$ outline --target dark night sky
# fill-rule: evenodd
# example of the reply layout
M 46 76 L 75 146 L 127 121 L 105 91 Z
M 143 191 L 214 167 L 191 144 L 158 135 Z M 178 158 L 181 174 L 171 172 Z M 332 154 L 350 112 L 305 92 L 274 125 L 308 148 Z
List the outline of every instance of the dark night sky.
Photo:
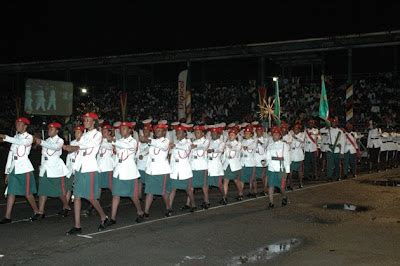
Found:
M 119 1 L 81 1 L 77 4 L 72 4 L 69 0 L 60 5 L 60 1 L 5 1 L 1 3 L 0 14 L 1 35 L 0 48 L 0 63 L 107 55 L 198 47 L 203 47 L 315 37 L 342 34 L 393 30 L 400 29 L 400 1 L 387 2 L 383 1 L 332 1 L 328 0 L 312 1 L 259 1 L 242 1 L 235 5 L 232 1 L 221 4 L 215 4 L 222 1 L 183 1 L 178 3 L 170 1 L 130 1 L 123 4 Z

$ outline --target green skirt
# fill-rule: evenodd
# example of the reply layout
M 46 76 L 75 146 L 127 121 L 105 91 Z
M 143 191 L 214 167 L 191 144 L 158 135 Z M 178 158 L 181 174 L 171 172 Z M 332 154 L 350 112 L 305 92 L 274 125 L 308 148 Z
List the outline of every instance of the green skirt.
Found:
M 293 171 L 298 172 L 302 169 L 303 165 L 303 161 L 299 161 L 297 162 L 291 162 L 290 166 L 290 170 Z
M 240 178 L 241 182 L 246 183 L 250 183 L 254 181 L 255 175 L 256 167 L 243 167 L 242 170 Z
M 10 195 L 21 196 L 25 196 L 38 193 L 37 192 L 37 190 L 35 178 L 33 172 L 29 172 L 21 174 L 15 174 L 15 170 L 13 170 L 8 176 L 8 192 L 6 192 Z
M 112 183 L 112 194 L 113 196 L 128 197 L 136 199 L 139 199 L 139 179 L 127 180 L 121 180 L 118 178 L 113 178 Z
M 223 182 L 222 179 L 223 181 L 223 176 L 209 176 L 208 179 L 208 185 L 213 187 L 217 187 L 221 189 L 222 189 Z
M 180 190 L 184 190 L 186 191 L 193 187 L 192 182 L 193 181 L 192 178 L 191 178 L 184 180 L 180 180 L 170 179 L 170 183 L 169 188 L 170 186 L 170 191 L 174 189 Z
M 73 182 L 74 178 L 71 174 L 70 178 L 65 178 L 65 187 L 67 191 L 73 191 Z
M 45 173 L 43 177 L 39 177 L 39 182 L 38 195 L 41 196 L 54 197 L 58 197 L 62 196 L 66 194 L 68 190 L 66 186 L 66 177 L 50 178 L 47 177 L 47 173 Z
M 146 175 L 146 177 L 145 194 L 158 195 L 164 195 L 167 193 L 167 189 L 169 185 L 169 174 L 164 174 L 166 175 Z
M 98 173 L 100 181 L 100 188 L 107 188 L 111 190 L 113 186 L 113 172 L 111 171 L 107 171 L 109 172 L 100 172 Z
M 199 170 L 195 171 L 191 171 L 193 172 L 193 188 L 201 188 L 205 186 L 208 186 L 207 178 L 208 176 L 207 170 Z
M 282 179 L 282 177 L 283 173 L 279 172 L 276 172 L 268 171 L 268 186 L 271 187 L 276 187 L 281 189 L 286 187 L 286 180 Z
M 261 180 L 266 177 L 266 167 L 256 167 L 255 173 L 255 177 L 257 180 Z
M 142 184 L 145 184 L 146 180 L 146 176 L 147 176 L 146 172 L 143 170 L 138 170 L 140 175 L 140 180 Z
M 234 180 L 236 179 L 240 179 L 241 171 L 241 170 L 234 171 L 232 172 L 230 168 L 230 166 L 228 166 L 224 173 L 225 173 L 224 175 L 224 179 Z
M 99 199 L 101 191 L 100 186 L 99 178 L 98 176 L 98 172 L 93 172 L 81 173 L 80 171 L 76 171 L 75 174 L 75 184 L 73 193 L 75 197 L 85 198 L 86 199 L 90 200 L 95 199 Z

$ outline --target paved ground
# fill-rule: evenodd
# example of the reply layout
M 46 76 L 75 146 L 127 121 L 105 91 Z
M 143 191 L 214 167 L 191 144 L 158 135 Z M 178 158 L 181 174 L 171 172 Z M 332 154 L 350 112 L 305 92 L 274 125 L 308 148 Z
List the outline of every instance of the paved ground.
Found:
M 64 218 L 54 215 L 60 207 L 59 201 L 55 199 L 49 201 L 47 212 L 49 217 L 43 220 L 31 223 L 21 220 L 28 217 L 31 211 L 22 198 L 14 208 L 14 223 L 0 226 L 0 265 L 21 264 L 41 265 L 68 264 L 86 265 L 90 264 L 107 265 L 113 264 L 128 265 L 223 265 L 234 264 L 240 261 L 245 263 L 255 259 L 257 264 L 302 265 L 395 265 L 400 263 L 400 254 L 398 250 L 400 239 L 400 187 L 385 187 L 359 183 L 363 179 L 372 179 L 390 177 L 400 177 L 400 168 L 381 173 L 361 176 L 355 179 L 329 183 L 310 184 L 303 189 L 289 193 L 290 201 L 289 206 L 266 211 L 266 198 L 248 199 L 242 202 L 235 202 L 232 198 L 228 206 L 222 207 L 217 203 L 219 196 L 215 189 L 212 193 L 213 208 L 191 214 L 179 210 L 170 218 L 163 218 L 162 199 L 157 199 L 154 203 L 150 219 L 140 224 L 134 223 L 135 215 L 133 206 L 126 200 L 122 202 L 117 224 L 100 233 L 96 232 L 98 221 L 98 216 L 83 218 L 82 226 L 84 231 L 82 236 L 65 236 L 64 234 L 72 225 L 72 217 Z M 349 203 L 368 206 L 370 210 L 358 213 L 344 210 L 328 210 L 321 207 L 327 203 Z M 299 240 L 299 245 L 286 252 L 276 255 L 274 247 L 269 245 L 269 256 L 265 246 L 294 238 Z M 180 193 L 176 207 L 182 206 L 184 195 Z M 0 200 L 0 214 L 4 213 L 4 200 Z M 106 195 L 103 201 L 104 206 L 111 203 Z M 259 249 L 259 256 L 251 256 Z M 200 203 L 200 192 L 197 196 Z

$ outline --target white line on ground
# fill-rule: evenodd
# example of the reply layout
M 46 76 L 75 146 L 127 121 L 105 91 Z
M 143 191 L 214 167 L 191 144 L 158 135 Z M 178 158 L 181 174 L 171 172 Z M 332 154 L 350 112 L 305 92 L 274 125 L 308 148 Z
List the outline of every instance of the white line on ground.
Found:
M 182 213 L 184 214 L 180 214 L 169 217 L 165 217 L 140 223 L 137 223 L 119 227 L 118 228 L 108 229 L 103 231 L 91 233 L 84 235 L 77 235 L 77 236 L 85 238 L 93 238 L 92 236 L 108 233 L 125 229 L 137 226 L 149 224 L 170 219 L 172 219 L 182 217 L 188 215 L 193 215 L 194 213 Z M 267 197 L 265 196 L 261 196 L 259 197 L 245 200 L 232 203 L 230 203 L 227 205 L 223 205 L 212 207 L 206 210 L 203 209 L 195 212 L 195 213 L 212 210 L 236 205 L 251 201 L 257 200 L 260 199 Z M 297 189 L 293 191 L 289 191 L 286 193 L 299 192 L 308 189 L 324 186 L 340 183 L 338 182 L 330 182 L 328 183 L 318 184 L 307 187 L 305 187 L 301 189 Z M 339 182 L 345 182 L 350 180 L 352 179 L 348 179 L 344 180 Z M 279 193 L 275 193 L 274 195 L 279 195 Z

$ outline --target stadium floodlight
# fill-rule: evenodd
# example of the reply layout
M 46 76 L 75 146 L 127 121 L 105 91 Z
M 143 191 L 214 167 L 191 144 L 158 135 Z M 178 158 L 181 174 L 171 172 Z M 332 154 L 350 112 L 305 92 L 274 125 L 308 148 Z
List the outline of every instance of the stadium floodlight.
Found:
M 81 92 L 82 94 L 86 94 L 87 92 L 87 88 L 83 87 L 82 89 L 81 87 Z
M 273 81 L 278 81 L 278 77 L 273 77 Z

